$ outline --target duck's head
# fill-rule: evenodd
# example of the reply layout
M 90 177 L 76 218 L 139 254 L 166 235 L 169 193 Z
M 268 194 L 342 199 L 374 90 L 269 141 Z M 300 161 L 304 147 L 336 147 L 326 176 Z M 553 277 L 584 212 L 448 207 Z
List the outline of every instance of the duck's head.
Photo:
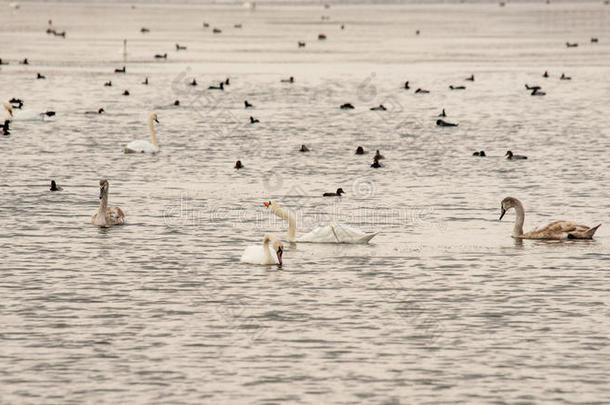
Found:
M 364 151 L 363 147 L 359 146 L 358 146 L 356 150 L 356 154 L 363 154 L 364 152 Z
M 102 108 L 99 108 L 98 110 L 98 114 L 101 114 L 106 111 Z
M 234 168 L 239 169 L 243 167 L 241 161 L 239 160 L 237 160 L 235 164 Z
M 509 158 L 509 159 L 513 157 L 513 152 L 509 150 L 509 151 L 506 152 L 505 157 Z
M 517 199 L 512 197 L 507 197 L 502 200 L 501 205 L 501 214 L 499 220 L 502 220 L 503 217 L 508 210 L 515 207 L 519 204 Z
M 336 192 L 337 195 L 340 196 L 343 194 L 345 194 L 344 190 L 342 188 L 338 188 Z
M 4 102 L 3 104 L 5 108 L 8 112 L 8 113 L 12 118 L 13 114 L 13 109 L 12 105 L 8 102 Z
M 483 151 L 480 151 L 479 154 L 479 156 L 481 156 L 485 157 L 486 155 L 487 154 Z
M 51 180 L 51 183 L 50 190 L 53 191 L 57 190 L 57 186 L 55 180 Z
M 106 179 L 102 179 L 99 181 L 100 189 L 100 193 L 99 198 L 102 199 L 106 193 L 107 193 L 109 188 L 109 184 L 107 180 Z

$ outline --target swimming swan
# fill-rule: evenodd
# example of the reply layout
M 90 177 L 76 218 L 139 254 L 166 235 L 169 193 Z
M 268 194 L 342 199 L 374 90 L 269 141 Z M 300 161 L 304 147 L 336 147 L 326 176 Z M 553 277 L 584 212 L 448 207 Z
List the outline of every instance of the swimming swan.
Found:
M 108 207 L 108 200 L 109 184 L 106 179 L 102 179 L 99 181 L 100 189 L 100 205 L 98 210 L 92 217 L 91 224 L 102 227 L 107 227 L 124 224 L 124 220 L 125 216 L 122 210 L 118 206 Z
M 264 234 L 263 245 L 254 245 L 246 247 L 241 257 L 240 261 L 244 263 L 264 265 L 282 265 L 283 244 L 274 234 Z M 271 242 L 271 247 L 269 246 L 269 242 Z
M 335 223 L 323 226 L 319 226 L 310 232 L 298 238 L 296 236 L 296 219 L 292 213 L 283 209 L 274 201 L 264 202 L 265 206 L 270 207 L 273 214 L 283 219 L 288 221 L 287 241 L 292 242 L 323 243 L 337 243 L 360 244 L 366 244 L 379 232 L 371 233 L 366 233 L 356 229 L 351 228 L 347 226 Z
M 51 117 L 55 115 L 55 111 L 41 111 L 32 109 L 24 110 L 20 110 L 13 112 L 13 107 L 8 101 L 3 104 L 7 112 L 11 121 L 30 121 L 43 120 L 47 117 Z
M 148 118 L 148 126 L 150 134 L 151 142 L 144 140 L 136 140 L 129 143 L 125 146 L 124 151 L 126 153 L 156 153 L 160 150 L 155 136 L 155 132 L 153 124 L 153 121 L 159 123 L 156 113 L 151 113 Z
M 594 234 L 601 224 L 594 227 L 589 227 L 584 225 L 580 225 L 567 221 L 555 221 L 550 223 L 544 227 L 536 229 L 523 234 L 523 227 L 525 214 L 523 205 L 518 199 L 511 197 L 506 197 L 501 203 L 501 212 L 500 221 L 510 208 L 514 208 L 516 212 L 516 218 L 512 237 L 522 239 L 545 239 L 550 240 L 579 239 L 592 239 Z

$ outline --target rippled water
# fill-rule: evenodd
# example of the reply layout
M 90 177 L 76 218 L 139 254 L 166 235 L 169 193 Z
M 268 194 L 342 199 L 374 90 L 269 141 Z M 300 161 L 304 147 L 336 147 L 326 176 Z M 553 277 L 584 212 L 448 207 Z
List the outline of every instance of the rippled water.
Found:
M 0 277 L 0 402 L 5 403 L 448 403 L 605 403 L 610 397 L 608 274 L 610 254 L 609 195 L 610 7 L 599 3 L 579 5 L 553 4 L 351 7 L 259 7 L 255 13 L 239 7 L 149 6 L 24 3 L 17 12 L 1 7 L 1 59 L 11 62 L 0 70 L 2 98 L 21 97 L 28 108 L 53 109 L 58 115 L 47 122 L 13 122 L 10 136 L 1 137 L 0 207 L 2 258 Z M 367 246 L 286 244 L 282 269 L 239 263 L 245 246 L 261 243 L 264 232 L 284 233 L 285 228 L 261 203 L 273 198 L 297 214 L 301 232 L 333 220 L 380 234 Z M 592 242 L 516 242 L 511 237 L 514 212 L 498 223 L 500 201 L 509 194 L 522 200 L 526 208 L 526 230 L 558 218 L 603 225 Z M 97 181 L 104 176 L 110 183 L 110 202 L 122 207 L 128 220 L 126 226 L 100 230 L 89 223 L 99 203 Z M 128 141 L 147 138 L 146 117 L 150 111 L 158 112 L 161 154 L 125 155 L 121 150 Z M 442 107 L 458 128 L 437 128 L 434 123 Z M 122 65 L 122 38 L 128 38 L 127 75 L 111 73 Z M 45 34 L 48 18 L 68 36 L 66 40 Z M 386 156 L 382 170 L 369 168 L 375 148 Z M 507 149 L 530 156 L 527 161 L 507 161 L 502 157 Z M 544 86 L 546 97 L 530 97 L 523 84 Z M 405 80 L 432 93 L 420 96 L 401 88 Z M 232 82 L 223 93 L 205 90 L 228 76 Z M 348 193 L 340 200 L 320 197 L 339 186 Z M 60 194 L 47 192 L 51 178 L 65 188 Z M 83 112 L 103 107 L 107 114 L 87 117 Z M 358 144 L 371 151 L 365 156 L 353 155 Z M 490 157 L 472 158 L 472 152 L 483 148 Z M 449 84 L 468 86 L 466 91 L 448 91 Z M 357 107 L 349 112 L 337 107 L 348 101 Z M 168 52 L 168 60 L 154 60 L 153 54 Z M 175 42 L 189 46 L 187 51 L 175 52 Z M 389 111 L 368 111 L 382 102 Z M 201 85 L 195 88 L 184 84 L 195 77 Z M 565 48 L 565 41 L 579 42 L 579 48 Z M 307 144 L 311 153 L 298 153 L 299 145 Z M 250 111 L 242 107 L 246 99 L 256 106 Z M 294 75 L 294 85 L 279 81 Z M 237 158 L 246 168 L 232 169 Z M 563 71 L 573 80 L 557 80 Z M 261 124 L 247 124 L 252 114 Z M 16 64 L 27 56 L 30 66 Z M 34 80 L 37 71 L 48 79 Z M 148 75 L 150 86 L 139 84 Z

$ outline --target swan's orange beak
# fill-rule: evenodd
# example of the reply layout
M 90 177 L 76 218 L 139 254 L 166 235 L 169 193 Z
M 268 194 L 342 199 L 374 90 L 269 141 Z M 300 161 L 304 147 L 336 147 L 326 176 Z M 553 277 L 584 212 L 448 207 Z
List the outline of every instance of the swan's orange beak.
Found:
M 269 207 L 271 203 L 270 201 L 268 202 L 264 202 L 264 205 L 267 207 Z

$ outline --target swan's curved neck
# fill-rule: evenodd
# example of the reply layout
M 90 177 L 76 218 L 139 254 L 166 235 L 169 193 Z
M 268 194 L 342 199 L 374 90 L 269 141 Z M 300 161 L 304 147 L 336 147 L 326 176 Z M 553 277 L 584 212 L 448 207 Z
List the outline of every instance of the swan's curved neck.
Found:
M 106 185 L 106 188 L 103 194 L 103 196 L 101 200 L 100 199 L 100 204 L 99 211 L 103 218 L 104 217 L 107 210 L 108 200 L 108 185 Z
M 283 209 L 278 205 L 272 201 L 271 208 L 272 212 L 277 216 L 283 219 L 288 221 L 288 225 L 287 238 L 290 242 L 294 242 L 296 239 L 296 220 L 293 214 Z
M 514 206 L 515 212 L 516 212 L 516 216 L 513 233 L 513 236 L 517 237 L 523 235 L 523 229 L 525 213 L 524 212 L 524 208 L 521 202 L 517 200 Z
M 271 255 L 269 247 L 269 243 L 270 239 L 267 233 L 264 237 L 263 242 L 263 250 L 265 261 L 266 263 L 270 263 L 274 261 Z
M 156 139 L 154 127 L 153 122 L 153 118 L 151 117 L 149 117 L 148 121 L 148 125 L 151 139 L 151 143 L 155 146 L 158 146 L 157 140 Z

